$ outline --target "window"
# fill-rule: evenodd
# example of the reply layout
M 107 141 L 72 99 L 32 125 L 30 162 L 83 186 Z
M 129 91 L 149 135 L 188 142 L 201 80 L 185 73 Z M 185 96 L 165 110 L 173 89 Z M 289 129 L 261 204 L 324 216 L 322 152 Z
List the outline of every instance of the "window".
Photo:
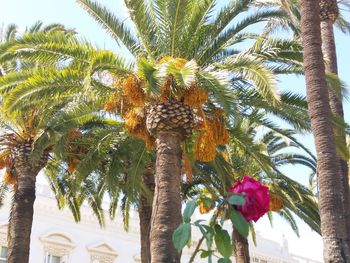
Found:
M 101 243 L 93 244 L 87 247 L 87 249 L 90 255 L 92 263 L 114 263 L 116 258 L 118 255 L 111 245 L 108 244 L 104 242 L 99 242 Z
M 56 256 L 52 255 L 49 254 L 47 257 L 46 263 L 64 263 L 61 261 L 61 257 L 60 256 Z
M 1 246 L 0 253 L 0 263 L 6 263 L 7 261 L 7 255 L 8 251 L 7 247 Z
M 70 237 L 62 233 L 55 232 L 52 232 L 40 237 L 40 241 L 41 241 L 44 247 L 45 254 L 45 263 L 68 263 L 69 261 L 69 256 L 70 252 L 75 246 L 75 244 Z

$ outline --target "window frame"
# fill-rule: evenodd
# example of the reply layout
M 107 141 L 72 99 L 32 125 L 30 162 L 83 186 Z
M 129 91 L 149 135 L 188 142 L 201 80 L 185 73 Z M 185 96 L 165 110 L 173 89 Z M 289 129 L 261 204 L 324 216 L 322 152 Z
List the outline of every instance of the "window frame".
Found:
M 8 247 L 4 245 L 0 244 L 0 263 L 7 263 Z M 2 253 L 4 247 L 6 250 L 6 256 L 4 257 L 2 257 Z
M 62 256 L 58 255 L 55 255 L 47 252 L 46 255 L 45 259 L 45 263 L 53 263 L 52 261 L 52 257 L 58 257 L 59 259 L 59 263 L 63 263 L 62 260 Z

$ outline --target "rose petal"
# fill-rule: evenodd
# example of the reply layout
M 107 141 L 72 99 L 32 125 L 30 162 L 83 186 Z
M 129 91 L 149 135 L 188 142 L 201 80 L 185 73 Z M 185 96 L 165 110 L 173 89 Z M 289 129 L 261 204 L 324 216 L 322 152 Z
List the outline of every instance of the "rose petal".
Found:
M 269 193 L 269 189 L 258 181 L 248 176 L 244 176 L 242 182 L 238 181 L 227 191 L 234 193 L 245 193 L 246 197 L 245 204 L 244 206 L 237 206 L 237 208 L 248 222 L 252 220 L 256 221 L 266 213 L 269 209 L 270 198 Z

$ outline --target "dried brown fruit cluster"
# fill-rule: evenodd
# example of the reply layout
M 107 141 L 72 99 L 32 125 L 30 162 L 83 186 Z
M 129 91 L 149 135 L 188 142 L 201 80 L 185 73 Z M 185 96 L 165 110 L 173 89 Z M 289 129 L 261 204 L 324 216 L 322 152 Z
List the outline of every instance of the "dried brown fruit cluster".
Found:
M 2 169 L 6 168 L 3 178 L 3 180 L 6 184 L 10 184 L 14 185 L 17 183 L 17 179 L 14 173 L 13 164 L 13 162 L 11 162 L 9 155 L 4 155 L 0 160 L 0 169 Z
M 277 212 L 281 210 L 284 206 L 282 199 L 278 196 L 274 194 L 270 194 L 270 198 L 269 209 L 271 211 Z
M 201 131 L 197 138 L 195 145 L 194 152 L 196 159 L 204 162 L 208 162 L 214 160 L 216 156 L 216 149 L 217 145 L 223 145 L 229 143 L 229 132 L 225 127 L 221 111 L 216 110 L 213 115 L 206 115 L 202 114 L 201 118 L 203 119 L 202 125 L 198 127 Z
M 88 149 L 82 145 L 79 141 L 80 139 L 83 135 L 79 130 L 74 129 L 68 134 L 67 138 L 67 142 L 65 148 L 66 148 L 66 152 L 69 154 L 68 161 L 67 160 L 68 166 L 67 170 L 70 174 L 75 172 L 77 167 L 81 161 L 83 157 L 88 151 Z
M 130 134 L 131 135 L 143 140 L 145 143 L 147 148 L 151 150 L 155 148 L 154 142 L 155 140 L 154 139 L 147 130 L 146 125 L 146 121 L 145 110 L 146 109 L 142 108 L 137 110 L 136 109 L 129 111 L 127 115 L 125 117 L 125 125 L 127 129 Z
M 208 101 L 208 92 L 203 89 L 198 85 L 197 84 L 193 84 L 181 94 L 184 99 L 184 104 L 185 104 L 193 108 L 198 108 L 202 107 L 202 105 Z

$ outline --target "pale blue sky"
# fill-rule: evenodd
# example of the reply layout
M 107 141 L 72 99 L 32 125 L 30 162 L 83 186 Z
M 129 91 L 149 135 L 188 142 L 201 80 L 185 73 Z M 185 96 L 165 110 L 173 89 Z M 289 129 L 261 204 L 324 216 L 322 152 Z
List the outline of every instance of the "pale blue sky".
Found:
M 115 51 L 120 51 L 117 45 L 85 11 L 73 0 L 0 0 L 0 27 L 5 26 L 11 23 L 15 23 L 23 29 L 27 26 L 32 25 L 35 21 L 40 20 L 46 23 L 60 22 L 68 27 L 76 29 L 81 36 L 102 48 L 111 49 Z M 297 239 L 288 226 L 276 216 L 274 229 L 270 228 L 266 218 L 257 223 L 257 229 L 265 236 L 281 241 L 282 234 L 285 234 L 290 243 L 290 248 L 292 252 L 297 253 L 312 257 L 321 261 L 322 259 L 321 239 L 316 234 L 309 231 L 307 226 L 300 224 L 301 239 Z M 350 37 L 336 31 L 336 36 L 339 70 L 340 77 L 348 84 L 350 84 Z M 280 88 L 294 91 L 305 94 L 305 85 L 302 77 L 296 78 L 295 76 L 283 78 L 280 84 Z M 126 18 L 126 8 L 121 4 L 122 0 L 99 0 L 100 3 L 107 6 L 112 10 L 120 17 Z M 299 169 L 295 169 L 291 172 L 305 182 L 308 174 L 299 174 L 303 172 Z M 350 109 L 349 102 L 345 102 L 345 116 L 347 121 L 350 122 Z M 307 138 L 304 143 L 313 149 L 313 143 L 311 139 Z M 218 0 L 219 4 L 227 2 L 224 0 Z M 347 12 L 347 20 L 350 20 L 350 16 Z

